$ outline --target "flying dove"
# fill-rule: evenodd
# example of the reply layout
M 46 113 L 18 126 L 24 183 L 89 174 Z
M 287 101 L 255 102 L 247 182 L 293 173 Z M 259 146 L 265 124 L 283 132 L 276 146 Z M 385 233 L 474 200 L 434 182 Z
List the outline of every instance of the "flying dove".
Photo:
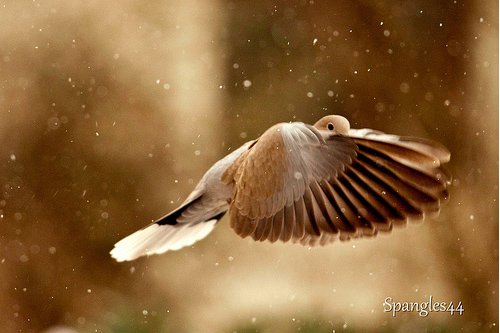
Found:
M 450 153 L 443 145 L 427 139 L 393 135 L 370 129 L 351 129 L 347 119 L 337 115 L 329 115 L 321 119 L 312 126 L 301 122 L 281 123 L 273 126 L 257 139 L 246 143 L 214 164 L 204 175 L 193 191 L 179 207 L 155 222 L 119 241 L 110 253 L 118 261 L 129 261 L 145 255 L 159 254 L 191 245 L 207 236 L 229 209 L 230 226 L 241 237 L 251 237 L 257 241 L 271 241 L 294 242 L 310 246 L 327 244 L 333 241 L 375 236 L 379 232 L 389 232 L 394 225 L 403 225 L 409 220 L 422 220 L 426 214 L 436 216 L 440 209 L 440 203 L 448 198 L 447 188 L 451 178 L 441 165 L 450 160 Z

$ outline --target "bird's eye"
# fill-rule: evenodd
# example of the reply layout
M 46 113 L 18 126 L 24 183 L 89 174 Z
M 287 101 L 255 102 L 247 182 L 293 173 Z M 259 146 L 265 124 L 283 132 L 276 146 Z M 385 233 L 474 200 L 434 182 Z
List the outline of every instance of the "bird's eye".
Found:
M 333 122 L 332 124 L 331 122 L 327 124 L 327 129 L 331 131 L 335 129 L 334 128 Z

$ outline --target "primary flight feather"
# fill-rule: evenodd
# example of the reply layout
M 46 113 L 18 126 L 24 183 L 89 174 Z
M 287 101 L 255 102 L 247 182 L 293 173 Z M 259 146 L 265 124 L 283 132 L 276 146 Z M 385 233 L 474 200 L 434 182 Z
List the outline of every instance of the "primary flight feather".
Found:
M 159 254 L 191 245 L 208 235 L 229 209 L 230 225 L 238 235 L 260 241 L 291 241 L 311 246 L 328 243 L 336 239 L 345 240 L 376 235 L 380 231 L 390 231 L 393 225 L 404 223 L 408 220 L 422 219 L 426 214 L 437 215 L 442 201 L 448 198 L 447 187 L 451 179 L 441 166 L 450 160 L 450 152 L 439 143 L 421 138 L 392 135 L 369 129 L 351 129 L 347 118 L 331 115 L 322 118 L 312 126 L 300 122 L 276 124 L 257 139 L 246 143 L 216 163 L 207 171 L 188 198 L 174 211 L 116 243 L 111 255 L 118 261 L 129 261 L 145 255 Z

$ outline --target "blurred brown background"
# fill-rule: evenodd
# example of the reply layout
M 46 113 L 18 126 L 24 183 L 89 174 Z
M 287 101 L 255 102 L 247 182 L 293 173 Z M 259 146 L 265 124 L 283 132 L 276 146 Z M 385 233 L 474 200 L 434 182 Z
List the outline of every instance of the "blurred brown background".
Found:
M 0 1 L 0 332 L 413 332 L 498 331 L 498 2 L 492 1 L 193 1 L 23 1 Z M 438 218 L 369 240 L 335 244 L 322 248 L 308 249 L 297 245 L 257 243 L 237 238 L 224 218 L 214 233 L 191 248 L 118 265 L 107 254 L 116 241 L 174 208 L 187 195 L 206 169 L 230 150 L 255 137 L 276 122 L 294 120 L 312 122 L 332 112 L 348 117 L 353 127 L 369 127 L 393 133 L 427 137 L 444 143 L 453 153 L 449 169 L 454 176 L 450 200 Z M 382 302 L 389 296 L 398 301 L 426 301 L 431 294 L 437 301 L 463 301 L 464 314 L 434 313 L 422 319 L 415 312 L 394 317 L 383 311 Z

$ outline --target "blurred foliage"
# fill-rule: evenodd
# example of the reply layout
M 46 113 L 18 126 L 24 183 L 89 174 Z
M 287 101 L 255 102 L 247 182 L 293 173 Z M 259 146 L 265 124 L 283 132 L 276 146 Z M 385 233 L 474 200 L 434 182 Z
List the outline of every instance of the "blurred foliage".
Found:
M 332 332 L 405 332 L 498 331 L 498 3 L 493 1 L 241 1 L 147 1 L 129 0 L 117 2 L 44 0 L 0 2 L 0 220 L 0 321 L 4 332 Z M 427 137 L 444 143 L 453 153 L 449 168 L 454 177 L 450 198 L 440 217 L 375 240 L 338 244 L 314 250 L 292 245 L 255 243 L 237 238 L 225 222 L 205 240 L 188 249 L 120 265 L 107 254 L 117 240 L 174 208 L 187 195 L 204 171 L 230 150 L 255 137 L 277 121 L 313 121 L 332 112 L 347 116 L 354 128 L 371 127 L 388 132 Z M 381 309 L 385 296 L 404 301 L 423 301 L 430 295 L 441 301 L 463 301 L 465 309 L 463 317 L 435 314 L 423 319 L 412 313 L 394 319 Z

